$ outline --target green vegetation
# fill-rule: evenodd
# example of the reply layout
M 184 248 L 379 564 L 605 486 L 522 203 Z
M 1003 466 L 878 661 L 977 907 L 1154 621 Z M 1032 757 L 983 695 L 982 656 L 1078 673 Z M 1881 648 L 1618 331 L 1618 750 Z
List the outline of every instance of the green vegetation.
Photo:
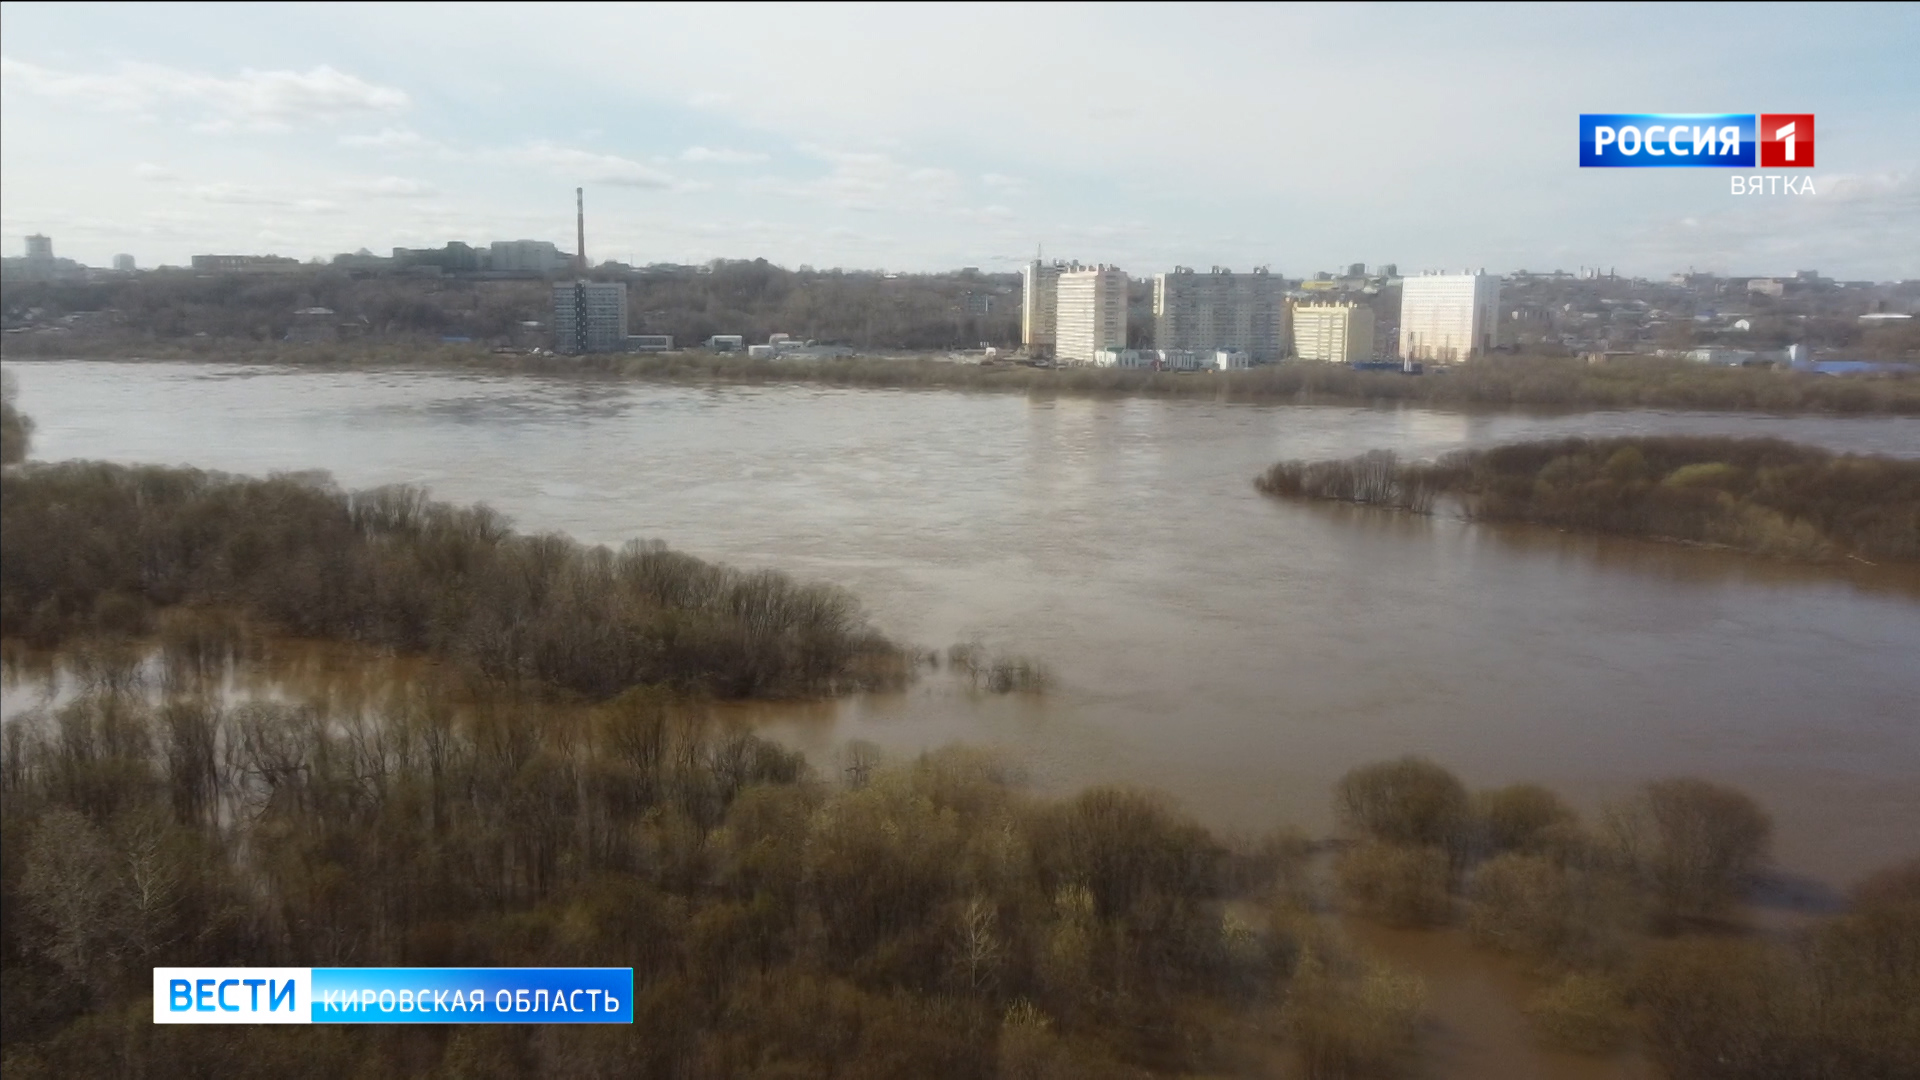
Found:
M 602 700 L 639 685 L 662 685 L 726 697 L 757 697 L 830 692 L 895 683 L 905 674 L 905 655 L 866 624 L 855 598 L 831 585 L 797 583 L 776 571 L 748 572 L 713 565 L 653 543 L 631 542 L 619 551 L 584 547 L 558 535 L 518 536 L 487 507 L 454 508 L 404 486 L 347 494 L 315 474 L 252 480 L 183 469 L 66 463 L 15 468 L 1 480 L 6 512 L 0 523 L 0 632 L 45 647 L 84 633 L 144 635 L 162 612 L 182 608 L 233 611 L 289 635 L 343 641 L 441 658 L 490 683 L 557 690 Z
M 0 312 L 8 326 L 83 312 L 99 313 L 71 331 L 49 335 L 54 342 L 88 338 L 117 341 L 123 355 L 142 355 L 141 349 L 209 341 L 241 346 L 283 341 L 298 310 L 319 306 L 332 310 L 345 333 L 370 344 L 404 345 L 458 335 L 482 343 L 548 344 L 543 331 L 526 334 L 522 322 L 548 323 L 552 314 L 551 282 L 540 280 L 357 274 L 310 266 L 287 274 L 209 274 L 164 270 L 121 279 L 86 282 L 8 280 Z M 1019 335 L 1019 276 L 1012 274 L 949 273 L 888 276 L 877 272 L 790 270 L 759 260 L 719 260 L 702 267 L 657 268 L 634 274 L 603 266 L 592 277 L 627 282 L 631 332 L 672 335 L 681 343 L 696 343 L 716 334 L 742 334 L 760 342 L 776 331 L 871 349 L 917 349 L 1016 343 Z M 968 299 L 992 302 L 991 313 L 972 315 Z M 41 335 L 11 335 L 6 344 L 11 355 L 21 342 Z
M 1852 557 L 1868 561 L 1920 562 L 1920 462 L 1831 452 L 1776 440 L 1699 437 L 1637 437 L 1540 441 L 1449 454 L 1433 465 L 1400 463 L 1391 453 L 1375 452 L 1344 461 L 1277 463 L 1254 481 L 1261 492 L 1278 497 L 1344 500 L 1426 513 L 1440 496 L 1454 498 L 1470 520 L 1530 522 L 1565 529 L 1715 545 L 1766 555 L 1816 561 Z
M 16 385 L 11 375 L 0 376 L 0 464 L 13 464 L 24 460 L 29 452 L 33 427 L 31 419 L 17 410 L 15 405 Z

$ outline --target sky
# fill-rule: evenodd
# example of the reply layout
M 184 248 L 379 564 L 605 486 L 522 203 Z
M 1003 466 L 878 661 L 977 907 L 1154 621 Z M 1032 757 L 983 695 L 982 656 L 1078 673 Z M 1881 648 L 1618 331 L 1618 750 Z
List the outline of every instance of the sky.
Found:
M 573 187 L 586 187 L 589 256 L 643 263 L 762 257 L 787 267 L 1010 270 L 1035 255 L 1116 264 L 1141 277 L 1179 265 L 1308 274 L 1359 262 L 1419 269 L 1614 269 L 1623 274 L 1819 272 L 1844 279 L 1920 276 L 1920 5 L 1505 6 L 911 5 L 108 5 L 0 3 L 0 250 L 18 256 L 31 232 L 52 236 L 56 254 L 101 266 L 123 251 L 148 267 L 210 252 L 298 256 L 531 237 L 573 250 Z M 1814 112 L 1818 123 L 1814 195 L 1732 195 L 1727 169 L 1578 169 L 1580 112 Z

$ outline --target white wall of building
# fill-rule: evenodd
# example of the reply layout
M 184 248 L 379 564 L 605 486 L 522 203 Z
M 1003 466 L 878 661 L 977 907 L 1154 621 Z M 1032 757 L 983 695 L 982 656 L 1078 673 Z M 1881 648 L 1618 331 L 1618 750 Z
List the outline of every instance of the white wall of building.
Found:
M 1403 278 L 1400 326 L 1400 352 L 1403 357 L 1422 361 L 1457 362 L 1488 354 L 1498 343 L 1499 278 L 1483 273 L 1425 274 Z
M 1128 312 L 1127 275 L 1117 268 L 1102 267 L 1093 269 L 1063 271 L 1057 279 L 1055 358 L 1062 363 L 1094 364 L 1101 349 L 1124 349 L 1126 345 Z

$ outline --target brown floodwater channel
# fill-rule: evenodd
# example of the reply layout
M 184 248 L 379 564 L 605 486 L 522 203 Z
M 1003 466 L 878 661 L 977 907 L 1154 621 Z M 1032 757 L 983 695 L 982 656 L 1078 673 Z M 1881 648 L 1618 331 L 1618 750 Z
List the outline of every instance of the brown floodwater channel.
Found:
M 1000 747 L 1048 790 L 1114 780 L 1163 788 L 1214 827 L 1255 832 L 1282 823 L 1325 831 L 1332 782 L 1353 765 L 1410 752 L 1431 755 L 1475 786 L 1538 780 L 1592 811 L 1648 779 L 1690 773 L 1743 786 L 1776 816 L 1781 867 L 1832 884 L 1920 850 L 1920 574 L 1886 567 L 1806 567 L 1722 552 L 1263 499 L 1250 479 L 1271 462 L 1390 449 L 1410 458 L 1543 436 L 1678 433 L 1775 436 L 1847 451 L 1920 457 L 1920 420 L 1624 411 L 1556 415 L 797 387 L 687 387 L 587 378 L 474 375 L 432 370 L 312 370 L 195 363 L 8 362 L 36 424 L 35 457 L 177 464 L 241 473 L 326 469 L 347 488 L 411 482 L 453 502 L 486 501 L 527 531 L 559 531 L 594 544 L 655 537 L 700 556 L 832 581 L 853 589 L 888 635 L 931 648 L 970 638 L 1046 662 L 1056 678 L 1046 694 L 985 695 L 949 678 L 928 678 L 899 693 L 736 709 L 824 762 L 855 737 L 899 755 L 955 741 Z M 15 681 L 9 714 L 32 695 Z

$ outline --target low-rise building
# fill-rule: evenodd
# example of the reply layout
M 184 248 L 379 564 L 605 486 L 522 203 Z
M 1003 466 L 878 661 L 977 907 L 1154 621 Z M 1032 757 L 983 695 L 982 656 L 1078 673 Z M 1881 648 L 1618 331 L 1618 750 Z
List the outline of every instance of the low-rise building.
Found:
M 492 241 L 489 248 L 489 268 L 494 272 L 540 274 L 564 273 L 573 261 L 571 256 L 559 250 L 553 242 L 539 240 Z

